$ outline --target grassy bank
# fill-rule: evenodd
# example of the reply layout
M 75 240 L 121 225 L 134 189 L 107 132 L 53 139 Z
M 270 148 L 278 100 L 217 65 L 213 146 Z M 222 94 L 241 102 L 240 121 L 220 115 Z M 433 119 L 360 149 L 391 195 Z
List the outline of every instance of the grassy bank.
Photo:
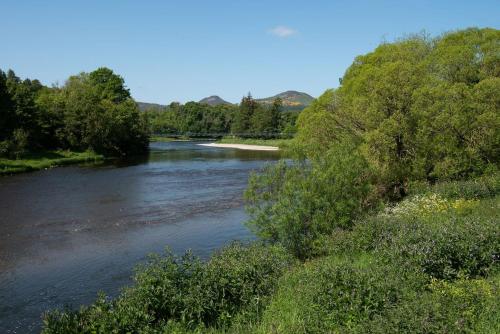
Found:
M 304 262 L 296 261 L 283 247 L 254 244 L 250 246 L 232 245 L 216 253 L 208 262 L 204 263 L 191 255 L 176 257 L 168 253 L 151 259 L 150 263 L 138 270 L 134 284 L 113 301 L 100 297 L 95 304 L 73 312 L 53 312 L 46 315 L 44 333 L 96 332 L 199 333 L 376 333 L 492 333 L 499 332 L 500 316 L 496 303 L 500 297 L 500 280 L 498 258 L 500 247 L 500 230 L 498 224 L 500 217 L 499 177 L 440 184 L 436 186 L 422 186 L 403 201 L 391 204 L 356 223 L 352 229 L 338 231 L 327 237 L 323 254 Z
M 47 151 L 25 154 L 19 159 L 14 160 L 10 159 L 0 158 L 0 175 L 7 175 L 38 170 L 59 166 L 88 162 L 101 161 L 105 158 L 103 156 L 90 151 L 80 152 L 58 150 L 56 151 Z
M 261 139 L 245 138 L 229 137 L 225 137 L 215 142 L 226 144 L 241 144 L 254 145 L 271 146 L 275 146 L 281 148 L 279 149 L 284 149 L 288 148 L 291 144 L 293 139 Z

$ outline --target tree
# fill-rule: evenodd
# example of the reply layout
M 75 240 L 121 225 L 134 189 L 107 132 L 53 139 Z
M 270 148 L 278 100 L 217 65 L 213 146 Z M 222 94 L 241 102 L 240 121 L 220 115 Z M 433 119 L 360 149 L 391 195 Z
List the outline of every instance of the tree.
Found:
M 269 127 L 274 130 L 272 131 L 278 132 L 280 127 L 280 123 L 282 118 L 283 108 L 283 103 L 282 99 L 278 97 L 273 102 L 272 106 L 270 110 L 270 123 Z
M 89 74 L 88 79 L 91 86 L 96 90 L 96 94 L 102 99 L 108 99 L 115 103 L 119 103 L 131 98 L 129 90 L 125 87 L 124 83 L 124 79 L 120 76 L 115 74 L 111 69 L 105 67 L 101 67 L 94 71 Z
M 324 238 L 333 232 L 337 228 L 348 228 L 352 226 L 354 220 L 369 203 L 368 199 L 370 192 L 371 173 L 365 160 L 353 143 L 345 142 L 330 149 L 322 157 L 312 161 L 297 161 L 293 164 L 289 164 L 284 161 L 269 166 L 261 173 L 252 175 L 245 196 L 248 203 L 247 208 L 251 218 L 248 224 L 263 240 L 280 243 L 298 257 L 304 259 L 312 256 L 322 251 Z
M 434 181 L 441 179 L 457 179 L 482 173 L 487 170 L 498 166 L 499 129 L 498 82 L 500 75 L 498 56 L 500 52 L 500 31 L 492 29 L 469 29 L 447 34 L 432 40 L 425 36 L 414 36 L 391 43 L 385 43 L 366 55 L 358 56 L 346 72 L 338 89 L 327 91 L 299 116 L 297 141 L 304 154 L 311 158 L 317 157 L 347 138 L 357 143 L 365 158 L 377 172 L 379 185 L 388 196 L 399 197 L 404 196 L 409 181 L 419 179 Z
M 7 77 L 5 73 L 0 70 L 0 142 L 10 137 L 10 135 L 13 129 L 13 123 L 15 120 L 13 112 L 13 102 L 7 86 Z
M 243 97 L 240 104 L 239 109 L 235 116 L 231 131 L 234 134 L 244 136 L 249 136 L 252 123 L 251 125 L 252 118 L 255 112 L 258 107 L 258 103 L 253 99 L 250 93 L 245 97 Z

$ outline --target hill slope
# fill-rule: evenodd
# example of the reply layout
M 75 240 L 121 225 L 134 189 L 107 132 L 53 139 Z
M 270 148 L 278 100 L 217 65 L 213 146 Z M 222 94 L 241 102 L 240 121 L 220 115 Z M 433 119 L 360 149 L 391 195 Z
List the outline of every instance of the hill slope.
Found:
M 283 92 L 271 97 L 265 98 L 257 99 L 258 102 L 266 104 L 271 104 L 277 98 L 282 98 L 284 107 L 298 107 L 302 106 L 305 107 L 311 104 L 314 99 L 313 97 L 306 93 L 295 91 L 290 90 L 290 91 Z
M 198 102 L 201 103 L 203 103 L 211 105 L 230 104 L 232 104 L 224 100 L 218 96 L 217 95 L 213 95 L 202 99 Z

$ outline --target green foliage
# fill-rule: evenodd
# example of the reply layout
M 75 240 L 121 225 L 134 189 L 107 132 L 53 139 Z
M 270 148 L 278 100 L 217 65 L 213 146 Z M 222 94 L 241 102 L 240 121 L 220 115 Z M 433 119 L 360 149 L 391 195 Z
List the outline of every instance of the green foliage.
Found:
M 434 280 L 429 285 L 427 290 L 422 293 L 416 298 L 405 301 L 396 307 L 383 314 L 375 316 L 373 320 L 363 323 L 359 332 L 382 333 L 495 333 L 500 330 L 500 315 L 497 302 L 500 297 L 500 288 L 498 276 L 492 280 L 476 279 L 463 279 L 453 282 Z
M 500 250 L 500 230 L 498 226 L 500 197 L 481 201 L 460 199 L 447 200 L 433 194 L 422 196 L 416 196 L 358 224 L 350 232 L 338 231 L 330 241 L 332 252 L 342 254 L 346 252 L 376 252 L 380 257 L 398 265 L 417 269 L 431 277 L 441 279 L 454 279 L 458 277 L 476 277 L 486 275 L 496 267 Z
M 232 126 L 231 132 L 240 136 L 242 136 L 250 131 L 252 124 L 252 119 L 257 109 L 260 109 L 261 107 L 253 98 L 249 92 L 248 96 L 242 98 L 239 109 L 235 116 Z
M 256 244 L 245 246 L 235 243 L 217 252 L 206 264 L 188 253 L 182 257 L 178 257 L 168 252 L 163 256 L 153 256 L 148 264 L 139 268 L 132 287 L 128 288 L 115 300 L 109 301 L 101 295 L 93 305 L 76 312 L 66 311 L 53 311 L 45 316 L 43 333 L 86 333 L 161 332 L 199 330 L 208 327 L 225 328 L 237 314 L 251 316 L 262 311 L 268 297 L 273 292 L 278 279 L 287 268 L 292 264 L 292 260 L 285 250 L 276 246 L 264 246 Z
M 39 151 L 62 148 L 80 151 L 93 150 L 99 153 L 114 156 L 140 153 L 147 150 L 149 130 L 145 118 L 141 116 L 135 103 L 131 98 L 122 78 L 106 68 L 101 68 L 89 74 L 84 73 L 70 77 L 62 88 L 50 88 L 42 86 L 37 80 L 20 80 L 11 70 L 6 74 L 0 71 L 0 98 L 1 109 L 0 131 L 0 155 L 19 159 L 28 151 Z
M 56 151 L 38 151 L 35 153 L 24 153 L 21 159 L 6 159 L 0 158 L 0 175 L 7 175 L 24 172 L 32 171 L 71 164 L 89 162 L 95 162 L 102 161 L 104 157 L 95 153 L 90 151 L 80 152 L 58 150 Z M 6 142 L 0 142 L 0 155 L 2 151 L 2 143 Z
M 242 138 L 257 138 L 266 139 L 283 137 L 292 138 L 296 130 L 295 123 L 299 112 L 294 111 L 284 111 L 281 99 L 277 99 L 270 105 L 259 104 L 250 95 L 243 98 L 240 105 L 223 104 L 211 105 L 203 103 L 189 102 L 183 105 L 174 102 L 165 108 L 150 108 L 144 112 L 150 124 L 150 131 L 155 134 L 174 135 L 183 135 L 191 137 L 220 137 L 231 134 Z
M 105 67 L 101 67 L 94 71 L 89 74 L 89 81 L 91 85 L 99 96 L 101 100 L 109 100 L 115 103 L 123 102 L 130 98 L 131 98 L 129 90 L 125 87 L 123 78 L 113 73 L 113 71 Z
M 26 153 L 28 145 L 28 136 L 27 132 L 22 129 L 15 129 L 12 134 L 12 139 L 1 142 L 0 147 L 0 156 L 6 156 L 12 159 L 19 159 L 22 155 Z
M 381 45 L 372 52 L 356 58 L 345 74 L 338 89 L 327 91 L 297 118 L 298 132 L 294 146 L 298 159 L 282 161 L 251 177 L 246 197 L 251 218 L 249 225 L 269 246 L 255 245 L 248 248 L 233 244 L 204 263 L 191 255 L 156 257 L 136 275 L 136 283 L 113 302 L 101 297 L 96 303 L 77 312 L 51 312 L 45 318 L 45 333 L 77 332 L 270 333 L 442 333 L 499 332 L 500 315 L 498 311 L 500 235 L 499 220 L 500 104 L 499 31 L 494 29 L 466 29 L 431 39 L 425 36 L 415 36 Z M 166 111 L 146 114 L 157 128 L 167 131 L 203 131 L 217 128 L 227 132 L 251 136 L 292 126 L 293 115 L 284 116 L 278 100 L 270 109 L 260 105 L 249 95 L 236 107 L 212 113 L 211 107 L 194 103 L 170 105 Z M 86 120 L 93 119 L 91 137 L 101 146 L 106 127 L 99 122 L 115 102 L 106 92 L 104 98 L 85 88 L 89 81 L 84 74 L 68 81 L 62 91 L 71 103 L 64 120 L 67 143 L 85 138 Z M 31 106 L 23 99 L 11 94 L 12 100 L 3 98 L 2 91 L 11 89 L 15 76 L 11 73 L 0 78 L 0 103 L 13 106 L 9 112 L 15 114 L 17 105 Z M 28 111 L 3 140 L 12 137 L 12 131 L 32 123 Z M 58 99 L 45 97 L 38 100 L 58 111 Z M 37 83 L 25 83 L 19 95 L 37 90 Z M 381 199 L 387 200 L 385 208 L 369 216 L 370 211 L 381 207 Z M 306 261 L 293 265 L 292 255 Z
M 500 231 L 498 227 L 500 198 L 496 197 L 479 200 L 445 199 L 434 194 L 416 196 L 373 216 L 359 221 L 351 230 L 337 229 L 331 239 L 331 255 L 299 265 L 284 275 L 270 305 L 263 314 L 257 333 L 403 333 L 442 333 L 497 332 L 500 315 L 496 304 L 500 296 L 498 257 L 500 250 Z
M 284 161 L 272 166 L 268 166 L 262 174 L 254 174 L 251 178 L 245 195 L 248 202 L 248 210 L 252 218 L 248 223 L 262 239 L 280 243 L 300 258 L 306 258 L 315 254 L 321 249 L 323 236 L 330 234 L 335 228 L 350 228 L 355 220 L 368 205 L 367 201 L 370 191 L 370 177 L 365 160 L 352 146 L 346 145 L 336 147 L 327 152 L 324 157 L 312 162 L 300 162 L 293 164 L 288 164 Z
M 169 135 L 204 136 L 211 136 L 209 135 L 219 136 L 230 133 L 231 124 L 238 106 L 223 104 L 213 106 L 206 104 L 194 102 L 189 102 L 184 105 L 173 103 L 169 106 L 165 108 L 148 109 L 144 112 L 150 123 L 151 127 L 151 133 Z
M 417 297 L 414 291 L 421 288 L 424 284 L 417 274 L 401 272 L 398 268 L 381 264 L 371 257 L 364 256 L 357 258 L 353 257 L 345 258 L 327 257 L 308 263 L 285 275 L 280 282 L 279 288 L 269 307 L 264 314 L 259 333 L 342 333 L 363 332 L 358 329 L 365 323 L 374 317 L 394 307 L 403 300 L 411 299 Z
M 498 66 L 499 43 L 500 35 L 497 29 L 468 29 L 450 33 L 434 39 L 423 36 L 415 36 L 392 43 L 384 43 L 368 54 L 357 57 L 342 79 L 342 86 L 335 91 L 329 90 L 303 112 L 298 121 L 298 141 L 308 157 L 316 157 L 347 138 L 360 143 L 361 151 L 377 173 L 379 186 L 389 197 L 400 198 L 405 195 L 409 182 L 416 179 L 432 181 L 477 176 L 499 165 L 500 132 L 499 99 L 500 80 Z
M 53 93 L 62 95 L 64 115 L 63 126 L 60 133 L 63 145 L 70 148 L 84 149 L 88 148 L 107 155 L 124 155 L 141 153 L 147 149 L 149 137 L 146 119 L 140 114 L 135 102 L 126 96 L 128 93 L 123 86 L 123 79 L 115 74 L 111 75 L 108 70 L 100 69 L 89 74 L 82 73 L 78 76 L 70 77 L 64 87 Z M 52 108 L 57 108 L 59 98 L 54 98 L 55 106 Z M 109 83 L 109 87 L 103 87 Z
M 334 115 L 338 110 L 338 95 L 336 91 L 332 90 L 328 90 L 317 99 L 298 116 L 297 125 L 299 130 L 297 134 L 296 141 L 301 150 L 305 151 L 309 157 L 316 157 L 324 153 L 333 145 L 345 139 L 346 134 L 341 126 L 337 124 L 338 120 Z
M 496 172 L 490 175 L 487 174 L 480 177 L 466 180 L 443 182 L 432 185 L 430 185 L 426 182 L 415 182 L 410 184 L 409 191 L 409 195 L 435 193 L 445 198 L 456 199 L 462 198 L 467 200 L 472 199 L 477 199 L 493 197 L 500 194 L 500 173 Z

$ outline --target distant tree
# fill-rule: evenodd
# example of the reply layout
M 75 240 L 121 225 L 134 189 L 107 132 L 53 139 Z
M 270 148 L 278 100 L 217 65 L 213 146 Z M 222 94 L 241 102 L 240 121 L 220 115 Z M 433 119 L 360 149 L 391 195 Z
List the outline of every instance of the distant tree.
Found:
M 248 95 L 242 98 L 239 108 L 239 110 L 236 114 L 233 123 L 231 132 L 238 135 L 250 135 L 251 125 L 252 118 L 255 112 L 258 107 L 258 103 L 254 99 L 249 92 Z
M 270 125 L 269 127 L 274 130 L 272 131 L 278 132 L 280 126 L 280 122 L 282 117 L 283 111 L 283 103 L 282 99 L 278 97 L 273 102 L 270 112 Z

